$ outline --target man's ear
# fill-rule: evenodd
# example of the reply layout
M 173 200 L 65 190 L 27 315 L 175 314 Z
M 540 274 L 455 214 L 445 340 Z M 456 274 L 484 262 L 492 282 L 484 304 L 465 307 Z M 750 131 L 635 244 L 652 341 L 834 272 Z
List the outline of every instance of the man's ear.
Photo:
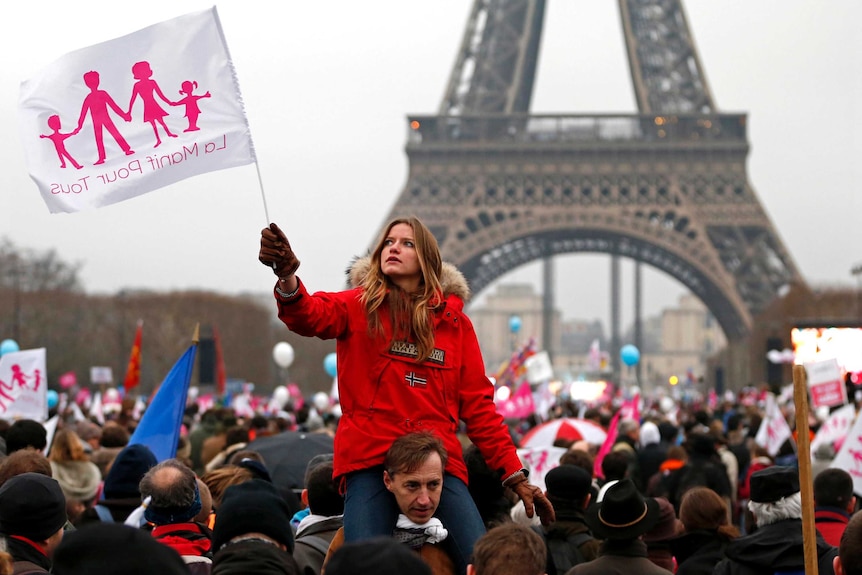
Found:
M 848 505 L 846 512 L 851 515 L 855 512 L 856 508 L 857 500 L 856 496 L 852 496 Z
M 303 489 L 301 493 L 301 500 L 302 504 L 306 507 L 308 507 L 308 491 L 307 489 Z
M 467 565 L 466 571 L 466 575 L 476 575 L 476 572 L 474 567 L 472 563 Z
M 384 470 L 383 477 L 384 483 L 386 487 L 390 492 L 392 491 L 392 487 L 393 479 L 390 475 L 388 471 Z
M 592 493 L 588 493 L 584 498 L 583 509 L 587 509 L 589 505 L 592 498 Z
M 833 569 L 835 575 L 844 575 L 845 573 L 842 565 L 840 560 L 840 556 L 836 556 L 833 560 Z M 468 568 L 468 575 L 469 575 L 469 566 Z

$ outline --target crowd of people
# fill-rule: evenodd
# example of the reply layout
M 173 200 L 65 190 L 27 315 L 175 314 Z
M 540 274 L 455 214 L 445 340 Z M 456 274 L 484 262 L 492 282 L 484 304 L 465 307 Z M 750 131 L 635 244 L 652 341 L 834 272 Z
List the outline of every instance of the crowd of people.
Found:
M 464 276 L 442 261 L 435 237 L 421 221 L 410 216 L 389 222 L 368 257 L 356 259 L 349 271 L 349 290 L 311 293 L 296 274 L 301 264 L 282 230 L 275 223 L 262 230 L 259 258 L 277 277 L 273 292 L 279 319 L 297 334 L 336 340 L 339 416 L 323 419 L 298 411 L 295 418 L 242 413 L 224 406 L 199 413 L 195 402 L 188 406 L 176 450 L 130 441 L 137 422 L 132 401 L 103 424 L 63 412 L 51 437 L 43 424 L 28 419 L 0 425 L 0 550 L 0 575 L 48 572 L 61 574 L 140 573 L 356 575 L 362 574 L 517 575 L 616 573 L 740 574 L 805 572 L 805 549 L 815 549 L 819 573 L 862 575 L 862 528 L 850 473 L 827 466 L 814 477 L 816 541 L 803 539 L 802 497 L 792 437 L 779 449 L 764 449 L 755 438 L 763 415 L 758 402 L 716 405 L 620 406 L 612 396 L 592 407 L 558 403 L 549 417 L 578 415 L 607 430 L 604 444 L 559 439 L 537 470 L 518 448 L 522 434 L 537 420 L 506 421 L 497 409 L 475 332 L 463 308 L 470 295 Z M 301 485 L 284 485 L 275 472 L 279 466 L 256 449 L 257 439 L 299 428 L 306 433 L 332 433 L 331 449 L 309 457 L 284 447 L 283 459 L 305 468 Z
M 265 457 L 253 450 L 255 439 L 297 428 L 279 416 L 242 418 L 228 408 L 215 408 L 198 415 L 193 404 L 188 410 L 176 457 L 159 462 L 146 445 L 128 445 L 135 421 L 63 421 L 51 438 L 42 423 L 25 419 L 0 425 L 5 454 L 0 462 L 0 574 L 11 573 L 281 573 L 298 574 L 405 573 L 493 575 L 612 573 L 722 574 L 804 572 L 802 505 L 798 472 L 791 445 L 773 457 L 753 440 L 760 410 L 733 405 L 677 411 L 674 421 L 649 408 L 640 420 L 621 418 L 611 450 L 600 457 L 600 445 L 560 439 L 554 447 L 566 449 L 543 479 L 545 496 L 555 512 L 554 520 L 543 525 L 538 514 L 528 518 L 522 501 L 464 434 L 460 434 L 472 504 L 482 520 L 482 532 L 461 568 L 450 521 L 438 513 L 450 476 L 445 472 L 450 454 L 438 433 L 422 430 L 401 435 L 385 451 L 379 479 L 394 503 L 393 528 L 387 537 L 376 535 L 360 541 L 346 541 L 343 486 L 334 472 L 333 453 L 321 453 L 308 461 L 301 490 L 274 483 Z M 862 573 L 862 521 L 849 472 L 829 467 L 814 472 L 813 483 L 819 573 Z M 607 428 L 614 410 L 608 405 L 582 414 Z M 517 443 L 524 422 L 509 422 L 512 441 Z M 320 425 L 314 433 L 332 433 Z

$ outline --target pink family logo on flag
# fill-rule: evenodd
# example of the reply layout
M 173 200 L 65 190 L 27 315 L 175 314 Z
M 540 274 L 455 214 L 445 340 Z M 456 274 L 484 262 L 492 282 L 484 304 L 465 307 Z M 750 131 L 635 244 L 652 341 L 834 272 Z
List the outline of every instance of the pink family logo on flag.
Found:
M 22 83 L 20 93 L 20 127 L 29 170 L 51 212 L 74 212 L 113 204 L 206 172 L 254 163 L 254 151 L 236 77 L 215 7 L 205 11 L 184 15 L 122 37 L 66 54 L 34 77 Z

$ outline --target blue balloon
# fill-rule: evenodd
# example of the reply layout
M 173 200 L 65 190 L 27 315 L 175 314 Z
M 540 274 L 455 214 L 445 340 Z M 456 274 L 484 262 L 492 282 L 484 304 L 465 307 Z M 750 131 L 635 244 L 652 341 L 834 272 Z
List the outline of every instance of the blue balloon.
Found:
M 59 400 L 59 396 L 57 391 L 50 389 L 47 392 L 47 404 L 49 409 L 52 409 L 57 406 Z
M 337 357 L 335 352 L 326 355 L 324 359 L 323 365 L 326 372 L 330 377 L 335 377 L 337 373 Z
M 522 326 L 522 321 L 520 317 L 516 315 L 512 315 L 509 319 L 509 328 L 511 333 L 517 334 L 520 330 Z
M 620 356 L 623 363 L 628 366 L 632 366 L 637 364 L 640 359 L 640 353 L 637 347 L 631 344 L 626 344 L 621 348 L 620 352 Z
M 11 353 L 18 352 L 20 349 L 18 344 L 15 340 L 11 339 L 4 339 L 0 344 L 0 356 L 1 356 L 7 353 Z

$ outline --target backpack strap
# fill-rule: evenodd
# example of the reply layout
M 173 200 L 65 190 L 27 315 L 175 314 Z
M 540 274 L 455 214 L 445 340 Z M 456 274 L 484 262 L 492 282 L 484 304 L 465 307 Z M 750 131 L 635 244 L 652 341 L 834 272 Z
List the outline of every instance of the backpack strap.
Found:
M 302 543 L 312 548 L 320 553 L 325 557 L 329 549 L 330 543 L 323 538 L 315 535 L 305 535 L 295 540 L 295 543 Z

